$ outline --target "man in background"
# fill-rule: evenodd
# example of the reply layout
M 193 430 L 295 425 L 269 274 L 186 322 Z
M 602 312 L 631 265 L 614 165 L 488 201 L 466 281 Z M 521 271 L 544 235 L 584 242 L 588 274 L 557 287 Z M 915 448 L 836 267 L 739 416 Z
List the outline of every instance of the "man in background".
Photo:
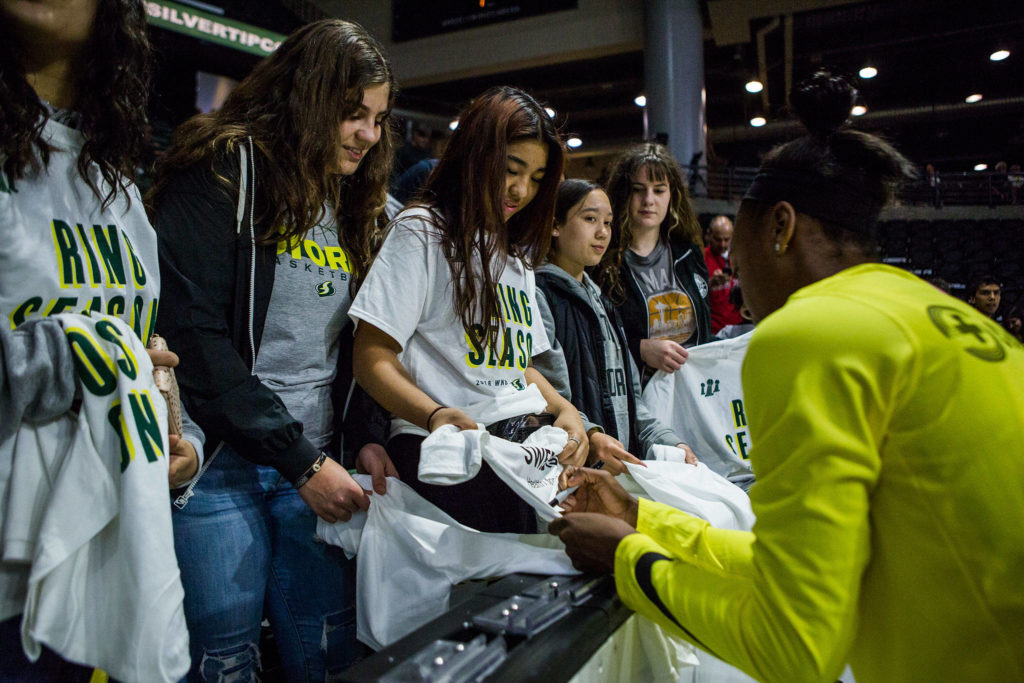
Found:
M 974 278 L 968 290 L 969 294 L 968 303 L 988 317 L 995 319 L 1001 300 L 1001 287 L 999 281 L 992 275 L 984 274 Z
M 733 223 L 727 216 L 718 215 L 711 221 L 709 242 L 704 251 L 704 257 L 710 277 L 710 285 L 709 301 L 711 316 L 712 333 L 716 334 L 726 325 L 738 325 L 744 322 L 737 309 L 729 300 L 730 293 L 739 283 L 732 270 L 729 255 L 733 232 Z

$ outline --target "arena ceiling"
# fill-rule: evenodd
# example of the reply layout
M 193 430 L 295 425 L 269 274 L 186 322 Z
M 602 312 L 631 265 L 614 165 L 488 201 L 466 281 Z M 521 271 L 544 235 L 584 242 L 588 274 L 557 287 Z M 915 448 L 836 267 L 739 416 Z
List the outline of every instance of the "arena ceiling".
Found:
M 786 80 L 796 81 L 822 64 L 853 74 L 868 113 L 856 119 L 856 126 L 884 134 L 917 163 L 933 163 L 942 171 L 965 171 L 980 162 L 1024 163 L 1024 8 L 1011 0 L 874 0 L 862 3 L 845 0 L 702 0 L 709 156 L 712 164 L 757 165 L 759 154 L 796 131 L 786 109 Z M 630 52 L 405 88 L 399 96 L 398 108 L 427 115 L 437 124 L 454 117 L 467 99 L 493 85 L 508 84 L 524 87 L 556 110 L 559 126 L 584 140 L 576 154 L 608 153 L 643 137 L 643 114 L 633 100 L 644 91 L 644 52 Z M 230 16 L 284 33 L 323 14 L 317 0 L 282 0 L 266 3 L 220 0 Z M 255 61 L 249 56 L 193 40 L 185 49 L 169 49 L 170 42 L 184 39 L 166 34 L 157 41 L 179 60 L 191 61 L 193 66 L 241 78 Z M 746 93 L 743 84 L 760 73 L 766 87 L 761 94 Z M 879 75 L 867 81 L 855 75 L 865 65 L 875 66 Z M 990 61 L 989 55 L 1000 48 L 1011 52 L 1003 61 Z M 757 129 L 748 123 L 759 114 L 767 124 Z M 964 99 L 975 92 L 984 98 L 970 105 Z M 180 102 L 182 98 L 172 89 L 170 100 Z
M 794 132 L 786 105 L 787 62 L 794 82 L 824 64 L 853 75 L 868 113 L 858 118 L 855 125 L 885 134 L 918 163 L 934 162 L 942 171 L 969 170 L 976 162 L 1024 162 L 1024 10 L 1018 2 L 982 0 L 958 3 L 927 0 L 878 0 L 871 2 L 746 2 L 739 0 L 706 0 L 701 3 L 705 26 L 705 81 L 711 162 L 756 166 L 759 154 Z M 400 107 L 453 117 L 468 95 L 500 83 L 522 86 L 553 107 L 564 130 L 579 136 L 585 142 L 578 152 L 608 150 L 643 137 L 642 111 L 633 101 L 643 91 L 644 54 L 634 52 L 409 88 L 401 91 Z M 762 71 L 765 89 L 761 94 L 748 94 L 743 85 Z M 790 29 L 784 15 L 764 15 L 785 5 L 808 8 L 792 12 Z M 870 63 L 879 71 L 871 80 L 860 79 L 856 72 Z M 997 63 L 988 56 L 997 49 L 1009 50 L 1011 56 Z M 764 36 L 764 59 L 758 63 L 758 33 Z M 981 102 L 967 105 L 965 98 L 974 92 L 984 95 Z M 761 114 L 768 123 L 753 129 L 749 120 Z

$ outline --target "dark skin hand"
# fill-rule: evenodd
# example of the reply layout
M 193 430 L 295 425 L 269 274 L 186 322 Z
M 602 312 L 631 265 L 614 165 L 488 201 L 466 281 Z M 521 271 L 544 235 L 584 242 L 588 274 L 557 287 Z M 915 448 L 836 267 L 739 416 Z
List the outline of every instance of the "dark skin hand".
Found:
M 612 573 L 614 568 L 615 553 L 620 540 L 633 533 L 637 533 L 635 528 L 616 518 L 597 513 L 571 513 L 557 519 L 549 525 L 549 532 L 558 536 L 565 544 L 567 553 L 572 561 L 573 567 L 583 572 L 605 574 Z
M 576 569 L 590 573 L 612 573 L 616 549 L 622 538 L 636 532 L 638 501 L 627 493 L 609 472 L 584 468 L 567 468 L 562 477 L 563 486 L 580 486 L 562 505 L 567 514 L 549 524 L 549 532 L 558 536 L 566 546 L 566 551 Z

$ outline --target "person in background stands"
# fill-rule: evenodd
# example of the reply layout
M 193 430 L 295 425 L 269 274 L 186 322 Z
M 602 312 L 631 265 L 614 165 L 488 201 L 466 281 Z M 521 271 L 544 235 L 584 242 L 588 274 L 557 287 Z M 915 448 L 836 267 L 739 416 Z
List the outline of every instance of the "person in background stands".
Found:
M 709 281 L 710 293 L 708 298 L 710 310 L 712 333 L 717 334 L 725 325 L 738 325 L 744 322 L 738 311 L 730 301 L 730 294 L 739 283 L 731 266 L 729 252 L 733 234 L 733 223 L 727 216 L 719 215 L 713 218 L 710 224 L 710 241 L 704 250 L 704 258 L 710 277 Z
M 999 280 L 989 274 L 981 274 L 973 278 L 968 288 L 968 303 L 988 317 L 995 319 L 1001 302 L 1001 286 Z
M 394 166 L 392 171 L 393 183 L 397 183 L 402 174 L 416 164 L 431 157 L 431 131 L 420 123 L 416 123 L 412 126 L 411 139 L 396 150 Z M 392 187 L 393 193 L 396 188 Z

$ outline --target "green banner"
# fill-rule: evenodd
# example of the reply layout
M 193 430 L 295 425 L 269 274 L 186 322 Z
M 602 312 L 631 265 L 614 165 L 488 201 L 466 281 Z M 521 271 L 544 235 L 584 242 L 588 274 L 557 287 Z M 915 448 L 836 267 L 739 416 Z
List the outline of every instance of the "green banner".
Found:
M 265 29 L 222 17 L 166 0 L 152 0 L 145 2 L 148 23 L 153 25 L 215 43 L 261 56 L 266 56 L 276 49 L 286 36 Z

